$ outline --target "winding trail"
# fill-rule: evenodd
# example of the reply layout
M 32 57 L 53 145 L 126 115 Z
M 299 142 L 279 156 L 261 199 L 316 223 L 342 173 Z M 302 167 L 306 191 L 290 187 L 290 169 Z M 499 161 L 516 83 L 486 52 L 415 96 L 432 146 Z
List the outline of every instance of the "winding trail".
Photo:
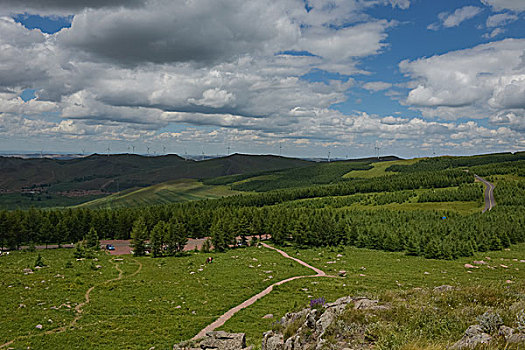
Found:
M 79 319 L 82 317 L 83 309 L 84 306 L 90 303 L 90 294 L 95 288 L 97 286 L 105 285 L 112 282 L 115 282 L 122 279 L 124 273 L 117 262 L 113 260 L 111 260 L 115 268 L 119 273 L 117 277 L 107 280 L 97 285 L 92 286 L 86 291 L 84 295 L 85 301 L 78 304 L 75 308 L 76 315 L 74 319 L 67 325 L 50 330 L 47 331 L 40 334 L 35 334 L 23 336 L 20 336 L 4 344 L 0 344 L 0 349 L 7 347 L 17 341 L 28 339 L 34 337 L 45 335 L 61 333 L 74 328 Z M 137 275 L 141 270 L 143 266 L 138 260 L 131 259 L 138 264 L 137 270 L 127 277 L 131 277 Z
M 278 286 L 294 280 L 313 277 L 337 277 L 335 276 L 328 275 L 323 271 L 314 267 L 299 259 L 289 256 L 286 252 L 261 242 L 261 245 L 265 247 L 276 251 L 286 258 L 293 260 L 302 265 L 312 270 L 317 274 L 311 275 L 295 276 L 282 280 L 271 285 L 259 293 L 255 295 L 238 305 L 229 310 L 212 323 L 207 326 L 191 339 L 196 340 L 205 336 L 207 332 L 212 331 L 221 326 L 239 311 L 253 304 L 258 300 L 270 293 L 276 285 Z
M 496 204 L 493 192 L 495 187 L 495 185 L 491 183 L 477 175 L 474 175 L 476 179 L 484 184 L 486 188 L 484 192 L 485 206 L 482 212 L 490 211 Z

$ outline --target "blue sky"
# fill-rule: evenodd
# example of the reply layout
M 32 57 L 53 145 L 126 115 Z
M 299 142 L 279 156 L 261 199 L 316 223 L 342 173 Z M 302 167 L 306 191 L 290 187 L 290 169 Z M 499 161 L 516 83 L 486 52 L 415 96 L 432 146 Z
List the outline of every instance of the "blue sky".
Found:
M 7 48 L 0 53 L 1 68 L 0 85 L 0 150 L 81 152 L 103 152 L 109 145 L 114 152 L 126 152 L 134 145 L 137 153 L 146 153 L 146 146 L 160 154 L 164 148 L 171 153 L 225 153 L 229 144 L 232 152 L 278 154 L 281 143 L 284 155 L 352 157 L 371 156 L 377 143 L 382 153 L 410 157 L 437 154 L 467 154 L 523 150 L 525 146 L 525 2 L 521 0 L 344 0 L 320 1 L 284 0 L 280 1 L 200 0 L 181 7 L 168 0 L 109 1 L 92 9 L 89 0 L 66 4 L 56 0 L 7 2 L 6 8 L 0 11 L 0 44 Z

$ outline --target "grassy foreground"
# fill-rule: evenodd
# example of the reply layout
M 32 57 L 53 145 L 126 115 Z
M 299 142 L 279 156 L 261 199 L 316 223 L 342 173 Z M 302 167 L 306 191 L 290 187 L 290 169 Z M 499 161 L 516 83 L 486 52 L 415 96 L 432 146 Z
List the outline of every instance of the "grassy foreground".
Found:
M 26 348 L 51 349 L 61 348 L 82 349 L 148 348 L 169 349 L 178 341 L 190 338 L 221 314 L 273 283 L 293 275 L 308 275 L 312 272 L 268 249 L 251 247 L 213 255 L 216 261 L 210 265 L 203 264 L 206 256 L 201 253 L 175 258 L 135 258 L 126 256 L 117 259 L 99 252 L 97 261 L 72 259 L 72 250 L 50 250 L 40 252 L 47 266 L 25 276 L 23 269 L 34 265 L 37 253 L 20 252 L 0 257 L 0 272 L 3 277 L 0 283 L 0 344 L 15 340 L 10 346 L 16 349 Z M 249 343 L 259 346 L 263 332 L 272 328 L 272 324 L 287 312 L 304 308 L 312 298 L 325 297 L 329 302 L 345 295 L 374 297 L 396 305 L 396 313 L 383 320 L 376 336 L 380 344 L 392 344 L 381 348 L 402 348 L 400 344 L 431 344 L 439 349 L 460 338 L 466 327 L 488 308 L 498 309 L 507 322 L 511 322 L 512 313 L 525 306 L 525 263 L 519 261 L 525 258 L 525 243 L 504 251 L 480 253 L 473 257 L 453 261 L 431 260 L 391 253 L 349 247 L 338 249 L 323 248 L 300 250 L 288 247 L 287 252 L 333 275 L 346 269 L 346 278 L 307 278 L 276 287 L 272 293 L 237 314 L 223 326 L 224 330 L 247 333 Z M 447 296 L 436 299 L 432 287 L 448 284 L 459 288 Z M 89 303 L 83 306 L 81 315 L 74 310 L 77 305 L 85 301 L 85 292 L 93 286 Z M 466 269 L 463 264 L 482 259 L 488 263 L 476 269 Z M 423 313 L 418 307 L 426 303 L 436 306 L 431 313 Z M 391 322 L 406 323 L 404 330 L 389 329 Z M 416 331 L 418 327 L 425 330 L 424 336 Z M 262 317 L 273 313 L 273 318 Z M 117 281 L 120 269 L 122 279 Z M 73 267 L 65 267 L 69 261 Z
M 127 256 L 116 259 L 100 252 L 97 261 L 77 261 L 73 259 L 71 250 L 50 250 L 41 252 L 44 261 L 48 266 L 25 276 L 23 268 L 33 267 L 37 253 L 20 252 L 0 257 L 0 272 L 3 277 L 0 283 L 0 345 L 15 339 L 12 348 L 56 349 L 60 348 L 77 349 L 146 349 L 154 346 L 158 349 L 171 349 L 174 343 L 190 338 L 224 312 L 277 281 L 299 274 L 306 275 L 312 271 L 284 259 L 276 252 L 261 248 L 248 248 L 214 255 L 214 264 L 205 265 L 206 255 L 193 253 L 183 257 L 173 258 L 134 258 Z M 81 317 L 74 325 L 70 324 L 78 313 L 74 308 L 80 303 L 85 302 L 85 293 L 91 286 L 96 286 L 90 294 L 90 302 L 82 307 Z M 119 277 L 115 264 L 123 271 L 121 280 L 104 282 Z M 56 330 L 61 327 L 65 330 L 49 334 L 45 332 Z M 74 267 L 65 267 L 69 261 Z

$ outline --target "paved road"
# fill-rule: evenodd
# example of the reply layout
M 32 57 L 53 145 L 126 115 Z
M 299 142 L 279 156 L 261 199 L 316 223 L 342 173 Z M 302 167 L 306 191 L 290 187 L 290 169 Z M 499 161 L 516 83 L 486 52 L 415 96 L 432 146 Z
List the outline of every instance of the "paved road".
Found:
M 483 210 L 483 213 L 492 209 L 496 204 L 494 197 L 493 190 L 494 192 L 495 185 L 482 178 L 477 175 L 474 175 L 476 179 L 484 184 L 486 188 L 484 194 L 485 202 L 485 206 Z

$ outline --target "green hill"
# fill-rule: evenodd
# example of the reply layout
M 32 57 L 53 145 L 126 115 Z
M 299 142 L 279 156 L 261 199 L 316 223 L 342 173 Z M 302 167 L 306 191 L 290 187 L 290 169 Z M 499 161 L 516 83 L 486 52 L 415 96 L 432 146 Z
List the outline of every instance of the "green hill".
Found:
M 267 155 L 246 155 L 236 154 L 226 157 L 200 161 L 186 160 L 176 155 L 149 157 L 129 154 L 111 155 L 107 156 L 95 154 L 88 157 L 70 160 L 40 159 L 27 159 L 0 157 L 0 208 L 25 208 L 37 203 L 39 207 L 54 206 L 62 206 L 81 203 L 84 196 L 86 200 L 92 200 L 94 196 L 102 196 L 129 189 L 142 188 L 169 181 L 180 179 L 205 179 L 229 175 L 278 170 L 307 166 L 313 163 L 305 160 Z M 70 197 L 76 197 L 73 202 Z
M 213 186 L 205 185 L 200 181 L 193 179 L 181 179 L 166 182 L 135 190 L 129 190 L 113 194 L 108 196 L 84 203 L 77 207 L 81 207 L 94 209 L 103 208 L 111 208 L 130 207 L 145 206 L 181 202 L 190 200 L 211 199 L 218 198 L 238 194 L 241 192 L 234 191 L 225 186 Z

